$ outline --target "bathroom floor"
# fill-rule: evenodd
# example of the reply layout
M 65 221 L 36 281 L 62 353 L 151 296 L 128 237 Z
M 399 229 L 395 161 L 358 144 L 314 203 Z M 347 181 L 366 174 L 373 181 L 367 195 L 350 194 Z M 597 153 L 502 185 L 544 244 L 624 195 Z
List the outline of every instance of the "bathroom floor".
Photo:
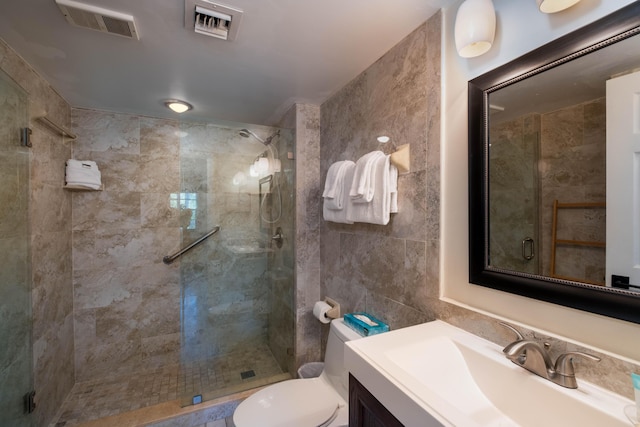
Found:
M 265 379 L 284 374 L 267 346 L 260 346 L 230 353 L 213 359 L 190 363 L 182 367 L 178 364 L 142 371 L 133 375 L 106 378 L 76 383 L 59 412 L 59 417 L 49 427 L 69 427 L 79 425 L 85 422 L 122 413 L 157 404 L 178 399 L 184 400 L 185 404 L 191 401 L 192 396 L 202 394 L 206 400 L 264 384 Z

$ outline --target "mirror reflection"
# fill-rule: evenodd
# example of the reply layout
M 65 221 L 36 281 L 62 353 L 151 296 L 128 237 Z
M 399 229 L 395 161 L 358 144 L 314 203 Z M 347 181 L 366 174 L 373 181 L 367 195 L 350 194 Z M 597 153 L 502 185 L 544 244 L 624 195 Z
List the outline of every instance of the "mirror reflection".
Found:
M 640 130 L 640 36 L 634 36 L 499 89 L 488 94 L 489 113 L 488 118 L 488 267 L 603 286 L 625 287 L 616 281 L 640 285 L 640 232 L 638 207 L 640 190 L 639 174 L 640 142 L 634 133 Z

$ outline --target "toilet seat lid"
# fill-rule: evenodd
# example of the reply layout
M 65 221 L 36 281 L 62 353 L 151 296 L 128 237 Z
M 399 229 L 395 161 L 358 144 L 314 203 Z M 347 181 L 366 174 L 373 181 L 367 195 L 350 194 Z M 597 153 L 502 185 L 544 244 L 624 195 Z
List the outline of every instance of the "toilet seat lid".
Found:
M 233 416 L 234 422 L 238 427 L 252 426 L 279 427 L 322 426 L 333 418 L 340 405 L 338 394 L 323 381 L 318 378 L 311 379 L 298 379 L 281 382 L 265 388 L 253 394 L 239 405 Z

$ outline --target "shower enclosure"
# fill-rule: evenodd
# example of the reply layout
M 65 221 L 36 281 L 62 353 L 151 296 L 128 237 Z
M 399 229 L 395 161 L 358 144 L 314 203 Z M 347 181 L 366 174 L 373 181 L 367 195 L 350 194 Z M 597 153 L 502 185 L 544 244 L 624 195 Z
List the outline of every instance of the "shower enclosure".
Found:
M 96 161 L 102 173 L 102 190 L 66 192 L 61 181 L 51 180 L 50 188 L 60 188 L 69 203 L 58 219 L 70 242 L 59 255 L 73 264 L 73 272 L 60 286 L 73 301 L 68 318 L 73 324 L 73 337 L 50 336 L 52 346 L 62 339 L 72 340 L 73 349 L 57 356 L 69 358 L 69 374 L 76 381 L 58 395 L 59 408 L 43 397 L 33 415 L 24 414 L 25 402 L 35 386 L 47 382 L 40 369 L 42 345 L 32 343 L 31 237 L 29 198 L 44 196 L 30 189 L 28 168 L 41 166 L 20 142 L 20 129 L 29 126 L 26 92 L 0 75 L 0 115 L 1 131 L 0 170 L 4 183 L 0 189 L 0 246 L 4 259 L 0 283 L 0 405 L 0 424 L 25 427 L 41 421 L 74 425 L 170 401 L 188 405 L 290 378 L 294 370 L 294 254 L 293 241 L 295 196 L 294 132 L 290 129 L 227 123 L 223 126 L 74 108 L 70 116 L 76 138 L 73 142 L 52 140 L 52 144 L 67 144 L 62 156 Z M 166 265 L 162 257 L 174 253 L 218 227 L 218 231 Z M 47 311 L 56 314 L 62 299 L 41 297 Z M 279 165 L 256 172 L 253 163 L 274 164 L 277 156 Z M 60 157 L 51 160 L 51 167 L 64 169 L 64 160 Z M 239 133 L 247 127 L 258 137 L 246 138 Z M 42 128 L 33 133 L 41 138 L 49 131 Z
M 178 211 L 183 247 L 219 227 L 218 231 L 180 257 L 181 319 L 181 342 L 180 357 L 183 374 L 182 404 L 187 405 L 289 378 L 293 365 L 293 249 L 289 233 L 282 232 L 286 244 L 280 245 L 273 239 L 277 229 L 293 231 L 293 195 L 294 161 L 287 158 L 287 153 L 293 151 L 293 134 L 291 130 L 261 127 L 252 131 L 253 137 L 234 129 L 205 124 L 180 123 L 180 192 L 171 195 L 171 207 Z M 259 169 L 253 165 L 272 165 Z
M 489 224 L 491 240 L 489 246 L 490 266 L 518 272 L 568 278 L 587 283 L 603 285 L 605 281 L 606 252 L 602 246 L 587 244 L 583 242 L 604 242 L 606 238 L 606 214 L 603 208 L 606 194 L 606 98 L 596 99 L 569 105 L 554 104 L 552 111 L 542 111 L 509 118 L 509 107 L 503 112 L 493 112 L 490 119 L 489 138 L 489 195 L 490 201 Z M 509 105 L 505 98 L 491 98 L 497 105 Z M 567 207 L 560 213 L 554 206 L 554 201 Z M 515 100 L 519 97 L 516 84 L 512 93 Z M 497 92 L 508 91 L 509 86 Z M 507 118 L 498 119 L 504 113 Z
M 29 397 L 32 386 L 31 301 L 28 212 L 29 190 L 29 149 L 21 144 L 21 129 L 27 128 L 28 118 L 27 94 L 0 71 L 0 173 L 2 184 L 0 188 L 0 253 L 4 263 L 0 271 L 0 362 L 0 418 L 4 425 L 10 425 L 14 427 L 26 427 L 31 425 L 31 418 L 24 412 L 24 399 Z

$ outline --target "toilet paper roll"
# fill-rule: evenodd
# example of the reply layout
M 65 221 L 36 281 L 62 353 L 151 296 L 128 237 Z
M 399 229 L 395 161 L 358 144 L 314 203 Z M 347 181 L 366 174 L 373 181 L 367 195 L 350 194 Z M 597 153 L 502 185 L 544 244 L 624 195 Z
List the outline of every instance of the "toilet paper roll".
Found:
M 326 315 L 328 311 L 332 309 L 330 305 L 323 301 L 317 301 L 314 306 L 313 311 L 313 315 L 321 322 L 325 324 L 329 323 L 332 320 Z

